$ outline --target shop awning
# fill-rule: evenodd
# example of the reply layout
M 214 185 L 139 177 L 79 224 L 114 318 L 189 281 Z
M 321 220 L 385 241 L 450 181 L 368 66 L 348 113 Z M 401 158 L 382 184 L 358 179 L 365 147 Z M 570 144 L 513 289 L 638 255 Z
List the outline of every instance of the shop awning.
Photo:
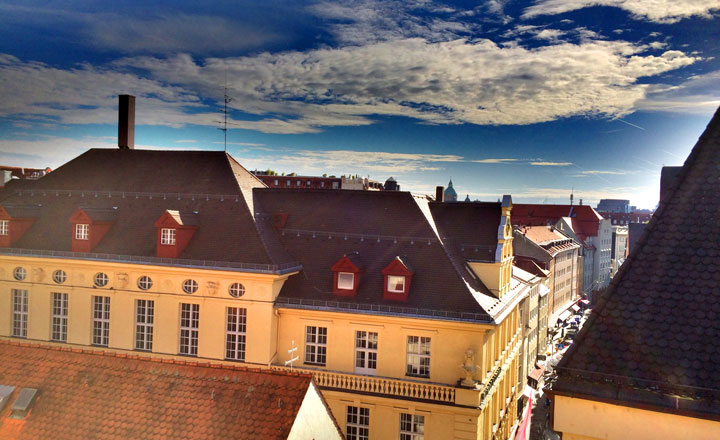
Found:
M 545 366 L 544 365 L 539 368 L 534 368 L 528 376 L 528 377 L 534 380 L 538 381 L 542 375 L 545 370 Z
M 574 305 L 571 307 L 573 311 L 578 312 L 580 311 L 580 307 L 578 305 Z
M 566 310 L 559 315 L 558 320 L 559 321 L 564 321 L 568 319 L 572 314 L 573 313 L 569 310 Z

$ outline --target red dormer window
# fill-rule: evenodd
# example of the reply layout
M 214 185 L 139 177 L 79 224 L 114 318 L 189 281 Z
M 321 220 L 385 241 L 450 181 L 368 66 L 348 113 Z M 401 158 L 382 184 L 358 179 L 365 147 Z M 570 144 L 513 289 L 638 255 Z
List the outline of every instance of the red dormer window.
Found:
M 178 258 L 189 243 L 197 228 L 197 217 L 196 213 L 186 213 L 174 210 L 166 210 L 164 214 L 153 224 L 157 229 L 157 256 L 164 258 Z
M 11 247 L 31 226 L 37 217 L 38 209 L 36 206 L 0 206 L 0 247 Z
M 399 257 L 397 257 L 381 271 L 384 276 L 384 291 L 383 298 L 387 300 L 401 301 L 406 302 L 408 299 L 408 295 L 413 272 L 405 261 Z
M 115 209 L 79 208 L 71 217 L 69 221 L 72 225 L 72 231 L 71 250 L 74 252 L 91 252 L 109 230 L 114 222 L 116 213 Z
M 360 277 L 362 271 L 355 255 L 349 257 L 345 255 L 335 263 L 331 268 L 333 272 L 333 294 L 340 296 L 355 296 L 358 288 Z

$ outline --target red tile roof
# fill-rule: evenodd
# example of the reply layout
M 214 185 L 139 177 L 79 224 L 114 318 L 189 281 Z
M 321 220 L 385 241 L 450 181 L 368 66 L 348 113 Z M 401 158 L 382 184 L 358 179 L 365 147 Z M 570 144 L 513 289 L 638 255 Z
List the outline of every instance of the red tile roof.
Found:
M 590 236 L 594 236 L 598 235 L 599 221 L 603 219 L 590 205 L 578 205 L 576 206 L 564 205 L 520 204 L 513 204 L 511 219 L 513 225 L 524 226 L 542 225 L 555 224 L 561 217 L 571 217 L 572 227 L 576 234 L 583 240 Z
M 84 349 L 73 349 L 0 341 L 0 384 L 17 387 L 5 409 L 0 412 L 0 438 L 7 440 L 34 439 L 256 439 L 287 438 L 312 380 L 310 375 L 243 368 L 224 365 L 143 357 Z M 8 418 L 12 404 L 22 387 L 40 390 L 24 421 Z
M 603 295 L 570 349 L 558 366 L 558 380 L 552 387 L 552 392 L 575 397 L 609 401 L 618 404 L 720 420 L 720 292 L 720 269 L 717 264 L 720 233 L 718 214 L 720 207 L 720 110 L 718 110 L 686 161 L 675 183 L 661 203 L 634 249 L 612 281 L 608 292 Z

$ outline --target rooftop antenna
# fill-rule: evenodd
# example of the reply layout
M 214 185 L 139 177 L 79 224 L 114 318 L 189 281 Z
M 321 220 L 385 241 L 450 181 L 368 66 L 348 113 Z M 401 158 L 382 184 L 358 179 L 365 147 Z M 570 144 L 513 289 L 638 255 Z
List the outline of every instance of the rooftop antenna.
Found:
M 570 206 L 573 206 L 574 190 L 574 186 L 571 190 L 570 199 Z
M 227 152 L 227 116 L 228 112 L 227 108 L 227 104 L 231 102 L 232 98 L 228 96 L 227 87 L 227 68 L 225 74 L 224 98 L 224 109 L 223 107 L 224 121 L 215 121 L 222 123 L 222 127 L 218 127 L 218 129 L 224 132 L 224 151 Z

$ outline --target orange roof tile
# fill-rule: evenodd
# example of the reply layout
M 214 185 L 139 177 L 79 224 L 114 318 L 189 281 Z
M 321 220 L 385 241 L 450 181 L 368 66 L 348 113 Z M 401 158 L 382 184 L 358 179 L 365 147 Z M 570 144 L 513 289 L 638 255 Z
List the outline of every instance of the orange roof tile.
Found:
M 204 367 L 192 362 L 152 363 L 148 357 L 123 358 L 98 351 L 75 352 L 53 347 L 0 340 L 0 384 L 17 387 L 8 404 L 0 413 L 0 438 L 8 440 L 33 439 L 136 439 L 287 438 L 312 379 L 310 375 L 271 371 L 250 371 L 246 368 L 230 366 Z M 30 412 L 23 421 L 9 418 L 12 404 L 21 388 L 35 388 L 39 390 Z

